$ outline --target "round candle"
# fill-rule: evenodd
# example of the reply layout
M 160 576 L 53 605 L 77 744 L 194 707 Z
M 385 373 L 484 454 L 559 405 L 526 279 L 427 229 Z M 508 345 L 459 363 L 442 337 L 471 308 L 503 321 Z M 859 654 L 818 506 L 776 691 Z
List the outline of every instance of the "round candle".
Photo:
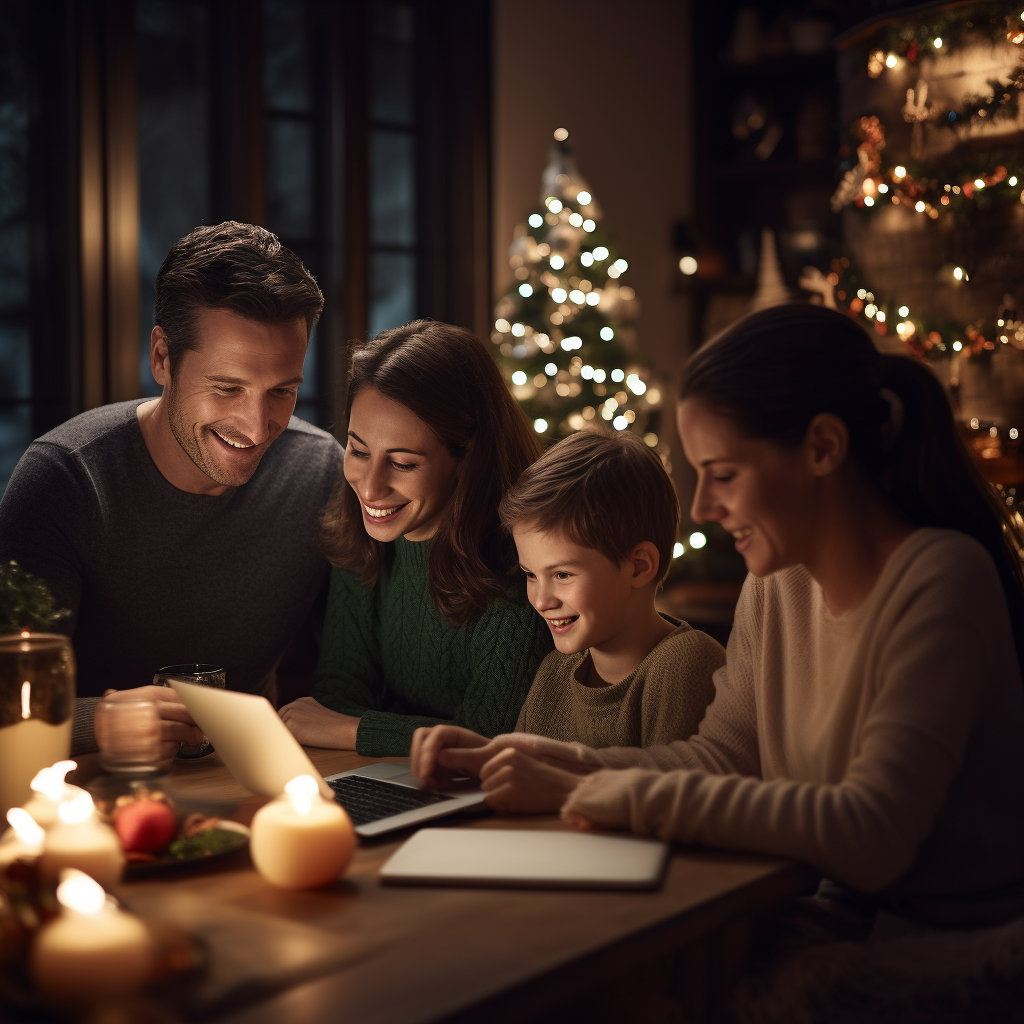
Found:
M 56 895 L 63 908 L 61 915 L 38 932 L 31 954 L 31 974 L 38 989 L 48 1000 L 60 1004 L 87 1004 L 129 994 L 142 987 L 150 973 L 153 961 L 153 945 L 149 931 L 141 920 L 120 910 L 93 879 L 80 871 L 70 869 L 63 871 Z
M 30 783 L 33 794 L 24 807 L 41 827 L 48 830 L 57 820 L 57 810 L 60 802 L 69 799 L 82 790 L 65 782 L 65 775 L 77 767 L 77 763 L 72 760 L 57 761 L 52 767 L 40 769 Z
M 11 808 L 6 815 L 11 828 L 6 831 L 0 839 L 0 871 L 18 859 L 33 859 L 41 856 L 45 833 L 29 813 L 21 808 Z
M 284 795 L 259 809 L 252 819 L 250 846 L 252 859 L 261 876 L 276 886 L 293 889 L 315 888 L 336 881 L 349 861 L 356 844 L 355 832 L 347 814 L 337 803 L 321 798 L 316 780 L 306 774 L 291 780 L 286 786 Z
M 43 878 L 57 879 L 64 868 L 76 868 L 86 873 L 104 887 L 112 886 L 120 880 L 124 870 L 125 858 L 120 842 L 114 830 L 100 819 L 95 810 L 92 799 L 88 792 L 80 790 L 69 800 L 63 801 L 58 808 L 58 820 L 46 833 L 40 867 Z

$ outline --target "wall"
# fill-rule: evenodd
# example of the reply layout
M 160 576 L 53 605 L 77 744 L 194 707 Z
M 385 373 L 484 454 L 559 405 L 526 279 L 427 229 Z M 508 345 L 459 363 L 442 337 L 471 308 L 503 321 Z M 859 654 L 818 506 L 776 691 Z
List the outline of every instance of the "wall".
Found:
M 623 281 L 635 288 L 641 307 L 638 334 L 640 347 L 666 379 L 673 377 L 692 344 L 689 301 L 677 288 L 679 273 L 672 240 L 673 224 L 692 215 L 693 190 L 691 46 L 689 3 L 669 0 L 589 0 L 584 4 L 551 3 L 538 0 L 494 0 L 493 238 L 494 294 L 501 294 L 512 280 L 506 253 L 515 227 L 539 200 L 540 180 L 554 128 L 568 128 L 580 170 L 604 210 L 605 224 L 631 266 Z M 689 477 L 679 451 L 672 415 L 667 417 L 662 434 L 672 447 L 672 466 L 681 493 L 689 490 Z M 674 391 L 674 381 L 665 391 L 668 401 Z

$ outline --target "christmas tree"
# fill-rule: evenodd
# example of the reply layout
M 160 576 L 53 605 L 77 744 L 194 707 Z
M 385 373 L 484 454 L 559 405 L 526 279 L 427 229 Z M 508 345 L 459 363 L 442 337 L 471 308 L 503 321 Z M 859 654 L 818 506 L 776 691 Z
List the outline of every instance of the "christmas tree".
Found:
M 508 260 L 516 282 L 497 302 L 492 340 L 497 346 L 510 388 L 545 442 L 581 429 L 631 430 L 642 435 L 651 447 L 659 446 L 657 413 L 661 400 L 660 389 L 651 385 L 645 365 L 635 351 L 635 322 L 639 309 L 634 289 L 623 281 L 629 267 L 602 226 L 602 211 L 576 166 L 565 128 L 556 130 L 548 164 L 542 176 L 540 203 L 516 229 Z

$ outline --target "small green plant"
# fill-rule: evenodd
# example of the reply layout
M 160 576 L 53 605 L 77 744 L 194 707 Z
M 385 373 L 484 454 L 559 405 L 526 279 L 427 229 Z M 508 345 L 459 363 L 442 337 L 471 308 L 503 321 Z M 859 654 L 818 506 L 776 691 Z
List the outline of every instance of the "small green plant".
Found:
M 14 560 L 0 566 L 0 634 L 29 630 L 43 632 L 54 630 L 59 622 L 70 615 L 69 609 L 59 609 L 46 583 L 22 570 Z

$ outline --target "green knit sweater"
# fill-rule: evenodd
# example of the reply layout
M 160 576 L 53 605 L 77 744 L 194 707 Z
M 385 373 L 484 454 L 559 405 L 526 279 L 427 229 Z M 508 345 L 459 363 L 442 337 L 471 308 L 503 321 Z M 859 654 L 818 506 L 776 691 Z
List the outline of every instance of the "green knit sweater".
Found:
M 353 573 L 335 568 L 332 572 L 322 651 L 312 695 L 327 708 L 360 718 L 355 749 L 365 756 L 408 756 L 413 730 L 442 722 L 457 724 L 488 736 L 512 731 L 537 668 L 553 645 L 548 627 L 526 601 L 524 579 L 520 575 L 514 601 L 497 600 L 481 615 L 456 628 L 442 616 L 428 590 L 429 541 L 412 542 L 399 537 L 394 543 L 393 558 L 372 587 L 361 586 Z

